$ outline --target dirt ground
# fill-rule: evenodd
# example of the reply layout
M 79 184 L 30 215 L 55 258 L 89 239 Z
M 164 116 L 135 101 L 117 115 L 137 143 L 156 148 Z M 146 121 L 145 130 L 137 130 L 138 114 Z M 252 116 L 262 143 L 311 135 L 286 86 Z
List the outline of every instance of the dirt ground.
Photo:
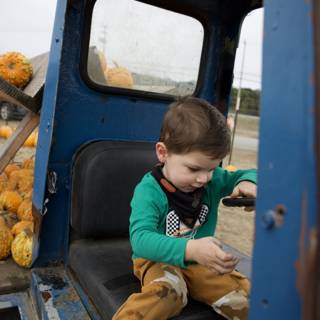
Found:
M 234 208 L 226 207 L 220 203 L 218 223 L 215 236 L 229 245 L 250 256 L 252 255 L 253 242 L 254 238 L 254 234 L 255 212 L 247 212 L 240 208 Z M 236 134 L 244 137 L 259 138 L 259 118 L 247 116 L 239 115 Z M 257 168 L 257 152 L 235 149 L 233 151 L 231 164 L 235 166 L 239 169 Z M 222 165 L 226 166 L 227 164 L 228 156 Z
M 216 237 L 231 246 L 248 255 L 251 255 L 252 251 L 254 234 L 254 222 L 255 216 L 254 212 L 247 212 L 240 208 L 232 208 L 226 207 L 221 204 L 219 210 L 219 217 L 216 232 Z M 257 152 L 235 149 L 234 148 L 232 158 L 232 165 L 236 166 L 238 169 L 257 168 Z M 258 137 L 258 124 L 256 119 L 251 119 L 247 117 L 239 117 L 239 121 L 237 127 L 236 134 L 247 137 Z M 20 162 L 25 159 L 33 156 L 35 152 L 35 148 L 26 147 L 22 147 L 15 156 L 14 161 Z M 9 125 L 14 128 L 18 126 L 18 122 L 10 121 Z M 0 146 L 7 140 L 0 138 Z M 227 165 L 228 156 L 224 161 L 224 165 Z M 6 124 L 1 120 L 0 120 L 0 125 Z
M 254 234 L 254 228 L 255 212 L 247 212 L 240 208 L 234 208 L 226 207 L 222 204 L 220 204 L 218 222 L 215 236 L 229 245 L 250 256 L 252 253 Z M 233 158 L 232 165 L 236 166 L 239 169 L 257 168 L 256 161 L 257 163 L 257 156 L 256 152 L 235 149 L 233 152 Z

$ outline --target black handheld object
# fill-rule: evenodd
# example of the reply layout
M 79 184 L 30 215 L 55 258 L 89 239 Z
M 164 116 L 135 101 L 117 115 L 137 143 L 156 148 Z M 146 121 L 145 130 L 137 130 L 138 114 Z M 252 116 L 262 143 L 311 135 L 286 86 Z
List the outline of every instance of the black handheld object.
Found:
M 254 207 L 255 205 L 256 198 L 252 197 L 243 197 L 233 198 L 227 197 L 229 198 L 224 198 L 223 197 L 222 202 L 225 206 L 234 207 Z

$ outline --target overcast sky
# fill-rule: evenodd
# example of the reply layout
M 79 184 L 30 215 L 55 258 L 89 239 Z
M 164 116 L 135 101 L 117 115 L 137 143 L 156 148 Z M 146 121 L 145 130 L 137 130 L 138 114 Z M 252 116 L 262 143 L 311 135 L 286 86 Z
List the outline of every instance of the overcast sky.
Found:
M 0 13 L 0 54 L 10 51 L 18 51 L 23 53 L 29 58 L 49 50 L 56 6 L 56 0 L 19 0 L 3 0 Z M 234 86 L 238 86 L 240 77 L 241 63 L 243 56 L 244 40 L 246 43 L 242 87 L 259 88 L 261 83 L 262 40 L 263 18 L 263 10 L 259 9 L 251 13 L 245 20 L 242 29 L 239 46 L 237 54 L 234 74 L 235 78 L 234 82 Z

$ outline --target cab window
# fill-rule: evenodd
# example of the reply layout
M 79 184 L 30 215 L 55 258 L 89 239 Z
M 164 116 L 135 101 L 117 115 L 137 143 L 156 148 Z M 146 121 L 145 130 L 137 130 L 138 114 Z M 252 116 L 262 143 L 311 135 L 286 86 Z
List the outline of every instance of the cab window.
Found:
M 97 0 L 93 10 L 88 56 L 88 62 L 87 69 L 89 77 L 93 82 L 104 86 L 130 89 L 174 95 L 184 95 L 193 93 L 197 83 L 204 33 L 203 26 L 199 21 L 191 17 L 132 0 Z

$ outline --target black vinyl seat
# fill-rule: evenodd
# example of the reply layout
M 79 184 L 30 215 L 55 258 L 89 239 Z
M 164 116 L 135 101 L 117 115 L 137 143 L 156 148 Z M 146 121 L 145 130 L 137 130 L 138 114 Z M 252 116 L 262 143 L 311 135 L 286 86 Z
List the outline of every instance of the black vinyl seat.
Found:
M 143 142 L 109 141 L 98 141 L 85 146 L 78 152 L 74 161 L 72 180 L 71 229 L 71 240 L 69 252 L 68 265 L 76 276 L 85 292 L 87 292 L 103 319 L 109 320 L 124 301 L 134 292 L 140 292 L 140 285 L 138 280 L 133 276 L 130 244 L 128 238 L 130 207 L 130 203 L 135 185 L 139 182 L 143 175 L 153 167 L 157 162 L 154 149 L 154 144 Z M 209 307 L 193 300 L 189 299 L 188 305 L 175 320 L 182 320 L 224 319 Z
M 111 240 L 89 240 L 85 239 L 77 240 L 72 243 L 70 248 L 69 259 L 70 267 L 76 275 L 79 280 L 81 285 L 89 295 L 104 319 L 111 319 L 113 315 L 130 294 L 140 292 L 140 284 L 138 279 L 132 274 L 131 249 L 129 241 L 123 238 Z M 211 319 L 220 320 L 224 319 L 213 311 L 210 307 L 190 299 L 188 305 L 179 316 L 172 318 L 176 320 L 204 320 Z

